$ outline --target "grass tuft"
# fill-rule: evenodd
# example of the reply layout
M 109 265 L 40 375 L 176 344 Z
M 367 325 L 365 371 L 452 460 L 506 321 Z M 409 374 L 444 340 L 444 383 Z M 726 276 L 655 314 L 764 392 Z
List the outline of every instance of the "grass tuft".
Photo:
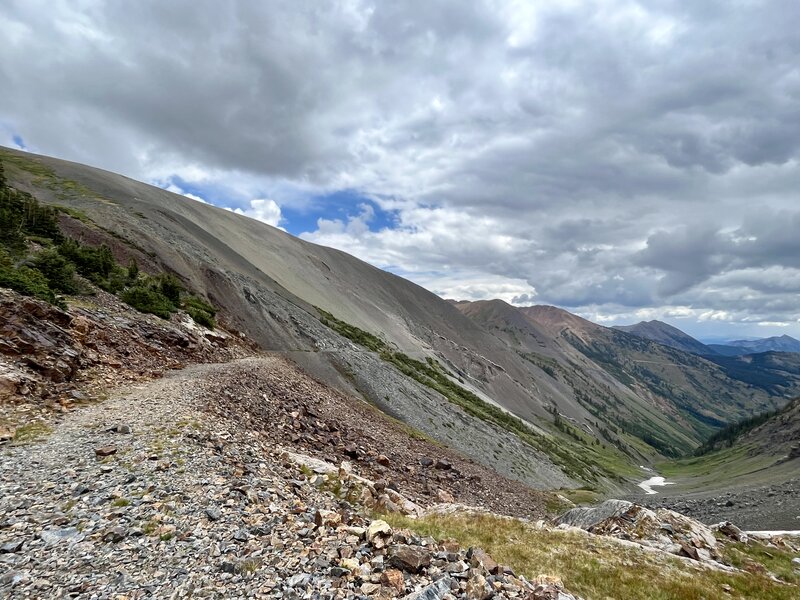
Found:
M 415 520 L 395 514 L 381 516 L 394 527 L 410 529 L 424 536 L 430 536 L 438 540 L 455 539 L 464 547 L 481 547 L 499 562 L 530 579 L 543 575 L 560 578 L 569 591 L 588 599 L 624 598 L 628 600 L 713 600 L 727 598 L 746 598 L 754 600 L 796 600 L 799 596 L 797 586 L 771 580 L 767 573 L 726 573 L 687 565 L 676 558 L 625 547 L 610 539 L 567 531 L 541 530 L 516 519 L 480 514 L 434 515 Z M 764 565 L 779 576 L 786 573 L 786 558 L 780 557 Z M 759 550 L 749 547 L 747 556 L 760 562 Z M 728 585 L 731 593 L 724 591 Z

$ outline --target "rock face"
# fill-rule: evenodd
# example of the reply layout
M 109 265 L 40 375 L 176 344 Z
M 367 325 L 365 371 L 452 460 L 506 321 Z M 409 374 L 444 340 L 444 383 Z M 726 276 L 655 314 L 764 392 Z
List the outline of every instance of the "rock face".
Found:
M 202 329 L 178 315 L 167 321 L 136 312 L 114 296 L 101 291 L 78 307 L 64 311 L 43 301 L 23 296 L 10 290 L 0 289 L 0 421 L 30 423 L 32 419 L 44 418 L 50 412 L 63 410 L 96 397 L 94 390 L 116 384 L 161 376 L 165 370 L 182 367 L 189 363 L 227 360 L 252 354 L 255 346 L 242 337 Z M 0 430 L 0 443 L 13 439 L 14 434 L 7 426 Z M 16 419 L 15 413 L 24 414 L 24 420 Z M 121 425 L 120 433 L 130 429 L 126 425 Z
M 660 508 L 654 511 L 630 502 L 612 499 L 606 501 L 595 507 L 578 507 L 570 510 L 556 520 L 557 525 L 564 527 L 577 527 L 599 535 L 605 535 L 635 542 L 699 561 L 714 561 L 719 558 L 716 538 L 711 528 L 696 520 L 671 510 Z

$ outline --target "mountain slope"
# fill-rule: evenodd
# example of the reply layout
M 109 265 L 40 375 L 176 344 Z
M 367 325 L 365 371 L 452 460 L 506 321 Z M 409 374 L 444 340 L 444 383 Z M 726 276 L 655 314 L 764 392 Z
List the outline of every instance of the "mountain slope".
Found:
M 700 357 L 614 329 L 603 327 L 554 307 L 535 306 L 521 309 L 527 316 L 547 328 L 550 334 L 565 341 L 618 378 L 623 383 L 661 405 L 676 407 L 681 417 L 701 436 L 731 420 L 733 415 L 746 415 L 754 406 L 769 407 L 773 404 L 766 395 L 744 383 L 728 378 L 718 366 Z
M 743 348 L 739 347 L 721 344 L 707 344 L 707 347 L 713 351 L 713 353 L 723 356 L 741 356 L 749 353 L 749 351 Z
M 774 407 L 769 394 L 746 383 L 729 378 L 719 366 L 704 359 L 627 333 L 595 324 L 556 307 L 544 306 L 516 308 L 497 300 L 481 302 L 460 302 L 455 304 L 461 311 L 503 340 L 528 360 L 547 370 L 571 390 L 577 401 L 599 420 L 620 425 L 623 432 L 632 433 L 668 454 L 675 454 L 691 440 L 699 440 L 726 423 L 734 414 L 743 419 L 755 405 L 765 410 Z M 624 440 L 614 440 L 616 445 L 625 444 Z
M 360 396 L 405 423 L 508 476 L 538 487 L 574 485 L 582 481 L 611 483 L 623 475 L 634 476 L 640 460 L 656 453 L 646 440 L 663 450 L 686 452 L 727 419 L 772 405 L 768 393 L 726 378 L 718 368 L 702 379 L 680 370 L 697 358 L 668 348 L 673 375 L 672 392 L 653 391 L 664 379 L 643 384 L 624 372 L 632 367 L 635 377 L 653 378 L 652 371 L 635 363 L 652 357 L 651 346 L 663 347 L 621 332 L 597 334 L 610 331 L 553 308 L 555 318 L 569 324 L 568 335 L 539 315 L 524 315 L 527 340 L 519 347 L 453 305 L 418 286 L 336 250 L 311 244 L 257 221 L 111 173 L 55 159 L 5 149 L 0 152 L 9 180 L 46 203 L 65 206 L 62 224 L 74 236 L 95 244 L 108 243 L 121 263 L 133 256 L 143 267 L 170 271 L 222 309 L 228 321 L 268 350 L 284 353 L 314 376 L 348 394 Z M 614 362 L 591 355 L 603 338 L 611 354 L 619 354 L 616 344 L 651 344 L 638 359 Z M 561 365 L 560 373 L 531 353 L 539 353 Z M 634 424 L 618 448 L 623 434 L 602 435 Z M 707 378 L 716 378 L 716 387 L 708 385 Z
M 792 352 L 760 352 L 760 353 L 731 356 L 714 355 L 705 357 L 721 367 L 728 377 L 739 380 L 756 388 L 760 388 L 772 395 L 789 398 L 797 396 L 800 391 L 800 354 Z
M 657 320 L 650 320 L 627 326 L 615 326 L 612 328 L 622 331 L 644 338 L 687 352 L 700 355 L 714 354 L 713 350 L 707 346 L 679 329 L 668 324 Z

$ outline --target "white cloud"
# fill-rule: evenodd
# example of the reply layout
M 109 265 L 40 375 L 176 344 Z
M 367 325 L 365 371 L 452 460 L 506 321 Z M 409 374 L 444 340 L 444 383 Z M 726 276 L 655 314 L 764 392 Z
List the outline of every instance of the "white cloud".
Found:
M 249 202 L 250 208 L 244 209 L 241 208 L 229 209 L 238 214 L 243 215 L 261 221 L 274 227 L 278 227 L 282 220 L 281 209 L 275 201 L 270 199 L 254 199 Z
M 719 324 L 796 321 L 800 274 L 796 191 L 800 182 L 800 121 L 797 117 L 799 47 L 794 43 L 800 3 L 636 2 L 625 0 L 525 0 L 313 3 L 310 7 L 275 1 L 233 4 L 202 0 L 127 5 L 90 0 L 80 3 L 32 1 L 0 4 L 2 71 L 0 117 L 34 149 L 152 181 L 183 180 L 207 200 L 272 224 L 282 223 L 282 211 L 313 210 L 313 198 L 343 189 L 356 190 L 396 217 L 396 225 L 377 231 L 369 207 L 346 219 L 324 219 L 302 237 L 346 250 L 379 266 L 390 267 L 435 290 L 454 295 L 536 299 L 612 320 L 648 314 Z
M 182 195 L 193 200 L 206 204 L 209 204 L 206 200 L 199 196 L 185 191 L 176 185 L 171 182 L 165 189 L 170 192 Z

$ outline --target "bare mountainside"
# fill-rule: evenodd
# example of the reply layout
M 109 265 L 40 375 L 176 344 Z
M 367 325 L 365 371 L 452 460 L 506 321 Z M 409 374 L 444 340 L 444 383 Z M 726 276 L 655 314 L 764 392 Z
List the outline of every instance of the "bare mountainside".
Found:
M 726 377 L 720 368 L 697 357 L 591 323 L 554 308 L 520 313 L 532 332 L 526 346 L 516 347 L 486 323 L 418 286 L 339 251 L 308 243 L 260 222 L 95 168 L 5 149 L 0 154 L 10 183 L 35 195 L 41 202 L 65 207 L 61 226 L 90 243 L 108 242 L 120 261 L 135 257 L 146 270 L 149 265 L 176 274 L 188 287 L 208 297 L 234 327 L 244 332 L 266 349 L 283 353 L 323 381 L 346 393 L 360 395 L 389 415 L 508 476 L 537 487 L 571 486 L 589 482 L 614 486 L 637 476 L 637 465 L 658 455 L 689 451 L 718 426 L 781 402 L 764 391 Z
M 665 345 L 698 355 L 707 355 L 716 353 L 713 349 L 685 333 L 679 329 L 668 324 L 657 320 L 643 321 L 633 325 L 625 326 L 615 326 L 612 328 L 622 331 L 658 342 Z

